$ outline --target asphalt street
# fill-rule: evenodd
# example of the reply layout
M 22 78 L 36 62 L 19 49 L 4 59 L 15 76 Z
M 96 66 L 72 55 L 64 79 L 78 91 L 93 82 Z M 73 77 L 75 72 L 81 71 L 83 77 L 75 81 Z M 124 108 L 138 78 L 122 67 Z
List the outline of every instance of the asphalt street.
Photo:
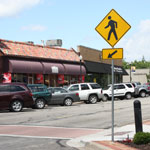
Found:
M 70 147 L 65 143 L 71 139 L 78 138 L 81 136 L 84 136 L 98 133 L 102 130 L 111 128 L 111 101 L 106 102 L 100 102 L 96 104 L 92 104 L 76 103 L 72 107 L 56 106 L 49 106 L 44 109 L 39 110 L 35 109 L 24 109 L 23 112 L 14 113 L 7 111 L 0 111 L 0 150 L 10 150 L 8 149 L 15 150 L 20 149 L 26 150 L 27 148 L 30 150 L 39 150 L 37 149 L 51 150 L 55 149 L 60 150 L 74 150 L 75 148 Z M 142 112 L 142 116 L 143 120 L 150 119 L 150 108 L 149 110 L 150 103 L 150 96 L 145 98 L 140 98 L 128 100 L 115 100 L 115 108 L 114 112 L 115 116 L 115 127 L 119 127 L 133 123 L 134 123 L 134 112 L 133 103 L 137 99 L 141 101 Z

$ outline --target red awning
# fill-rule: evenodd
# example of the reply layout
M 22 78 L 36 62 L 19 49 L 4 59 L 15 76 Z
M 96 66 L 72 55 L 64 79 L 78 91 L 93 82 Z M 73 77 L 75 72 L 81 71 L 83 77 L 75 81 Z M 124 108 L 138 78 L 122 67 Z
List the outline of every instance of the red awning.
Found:
M 86 74 L 86 70 L 84 66 L 82 64 L 81 66 L 81 73 L 80 71 L 80 65 L 70 64 L 63 64 L 65 68 L 65 74 L 70 75 L 81 75 L 82 72 L 82 75 L 85 75 Z
M 43 67 L 41 63 L 39 62 L 34 61 L 18 60 L 9 59 L 9 72 L 14 73 L 43 73 Z
M 58 63 L 44 62 L 42 62 L 44 69 L 44 74 L 64 74 L 65 72 L 64 66 L 62 64 Z

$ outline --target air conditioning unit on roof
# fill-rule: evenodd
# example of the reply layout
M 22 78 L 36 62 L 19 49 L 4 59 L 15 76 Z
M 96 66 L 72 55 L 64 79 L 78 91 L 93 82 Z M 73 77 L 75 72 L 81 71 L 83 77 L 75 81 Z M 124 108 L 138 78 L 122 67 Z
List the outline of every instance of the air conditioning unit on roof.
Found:
M 62 40 L 61 39 L 57 39 L 55 40 L 47 40 L 46 42 L 46 46 L 57 46 L 61 47 L 62 45 Z

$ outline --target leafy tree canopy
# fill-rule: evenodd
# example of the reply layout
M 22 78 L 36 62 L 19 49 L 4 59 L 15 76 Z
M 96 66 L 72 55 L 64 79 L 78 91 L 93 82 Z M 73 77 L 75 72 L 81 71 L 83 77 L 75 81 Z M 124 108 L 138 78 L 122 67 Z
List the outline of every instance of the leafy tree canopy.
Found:
M 134 60 L 136 61 L 130 62 L 130 63 L 125 61 L 124 59 L 123 61 L 123 65 L 124 69 L 130 69 L 131 66 L 135 66 L 137 70 L 138 69 L 150 68 L 150 61 L 146 61 L 144 57 L 144 55 L 141 61 Z

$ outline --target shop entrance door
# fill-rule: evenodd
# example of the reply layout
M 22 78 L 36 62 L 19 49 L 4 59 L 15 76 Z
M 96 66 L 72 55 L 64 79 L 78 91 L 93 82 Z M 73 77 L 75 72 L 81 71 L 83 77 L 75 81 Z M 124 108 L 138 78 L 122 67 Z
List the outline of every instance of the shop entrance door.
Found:
M 57 75 L 50 75 L 50 86 L 52 87 L 56 87 L 57 85 Z

